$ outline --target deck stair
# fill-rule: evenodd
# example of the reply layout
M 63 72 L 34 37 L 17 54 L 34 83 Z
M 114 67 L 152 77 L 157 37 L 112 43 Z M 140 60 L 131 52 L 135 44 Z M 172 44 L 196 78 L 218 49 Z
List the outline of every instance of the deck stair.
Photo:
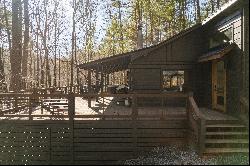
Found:
M 205 147 L 204 154 L 208 155 L 225 154 L 239 153 L 248 154 L 249 152 L 249 132 L 246 126 L 240 123 L 239 120 L 234 120 L 230 119 L 232 120 L 213 120 L 207 121 L 206 126 Z

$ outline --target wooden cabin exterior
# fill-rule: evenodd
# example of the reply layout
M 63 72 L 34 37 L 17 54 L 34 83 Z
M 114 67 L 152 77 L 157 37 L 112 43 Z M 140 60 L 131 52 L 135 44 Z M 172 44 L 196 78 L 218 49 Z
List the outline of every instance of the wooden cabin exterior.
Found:
M 128 82 L 131 93 L 165 93 L 163 86 L 163 71 L 184 71 L 184 80 L 183 91 L 193 91 L 195 99 L 199 107 L 205 107 L 232 114 L 239 115 L 239 112 L 244 112 L 248 114 L 249 106 L 249 41 L 249 29 L 248 25 L 249 21 L 249 12 L 248 1 L 242 0 L 231 0 L 223 7 L 200 24 L 198 24 L 156 45 L 131 52 L 93 61 L 79 66 L 82 69 L 93 71 L 107 75 L 115 71 L 128 70 L 129 74 Z M 150 99 L 151 102 L 159 99 Z
M 198 63 L 195 68 L 195 93 L 196 99 L 199 105 L 208 107 L 220 111 L 235 115 L 248 114 L 249 106 L 249 38 L 249 1 L 232 1 L 221 10 L 203 22 L 202 29 L 204 40 L 205 51 L 198 58 Z
M 141 152 L 147 152 L 154 147 L 170 145 L 180 146 L 193 145 L 200 155 L 223 154 L 231 154 L 238 153 L 249 154 L 249 127 L 241 119 L 248 124 L 249 102 L 249 11 L 249 0 L 231 0 L 228 4 L 205 21 L 190 28 L 157 45 L 79 65 L 78 67 L 87 71 L 88 84 L 86 94 L 81 92 L 81 88 L 69 87 L 57 89 L 45 89 L 35 90 L 31 93 L 16 94 L 12 93 L 0 94 L 0 164 L 6 165 L 43 164 L 57 165 L 62 164 L 74 165 L 107 164 L 115 164 L 119 161 L 138 157 Z M 117 71 L 128 70 L 128 78 L 129 90 L 128 94 L 118 94 L 104 93 L 109 82 L 109 74 Z M 163 107 L 141 107 L 139 103 L 148 103 L 158 102 Z M 173 79 L 182 92 L 171 93 Z M 131 100 L 130 104 L 123 106 L 116 103 L 121 99 Z M 174 108 L 170 106 L 167 104 L 175 104 Z

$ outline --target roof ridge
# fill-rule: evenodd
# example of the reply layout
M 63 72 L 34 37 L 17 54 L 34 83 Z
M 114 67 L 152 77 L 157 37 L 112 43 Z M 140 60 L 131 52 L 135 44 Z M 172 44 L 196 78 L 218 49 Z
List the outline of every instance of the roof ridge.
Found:
M 208 15 L 208 17 L 204 20 L 202 21 L 202 25 L 203 25 L 210 21 L 211 20 L 226 9 L 228 8 L 238 1 L 240 0 L 230 0 L 214 12 Z

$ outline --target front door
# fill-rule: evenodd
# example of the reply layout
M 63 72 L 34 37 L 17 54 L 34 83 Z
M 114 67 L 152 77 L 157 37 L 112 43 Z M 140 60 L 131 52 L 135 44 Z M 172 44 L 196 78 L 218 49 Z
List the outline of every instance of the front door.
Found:
M 226 72 L 225 68 L 224 61 L 218 60 L 214 60 L 212 64 L 212 101 L 212 105 L 213 109 L 221 111 L 226 111 Z

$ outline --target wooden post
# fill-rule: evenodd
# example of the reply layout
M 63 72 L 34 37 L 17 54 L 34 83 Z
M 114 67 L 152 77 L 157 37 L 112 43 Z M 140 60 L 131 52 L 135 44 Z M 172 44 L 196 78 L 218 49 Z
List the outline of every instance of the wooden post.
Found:
M 18 111 L 18 97 L 14 97 L 14 107 L 15 109 L 13 110 Z
M 101 93 L 103 93 L 104 87 L 104 77 L 103 79 L 104 75 L 105 74 L 101 73 Z
M 73 166 L 74 164 L 74 123 L 75 107 L 75 98 L 73 93 L 70 93 L 68 97 L 68 108 L 69 124 L 70 140 L 70 162 Z
M 138 116 L 137 103 L 137 98 L 134 94 L 132 97 L 132 117 L 133 133 L 133 139 L 134 151 L 134 155 L 135 157 L 138 153 L 137 144 L 137 120 Z
M 137 96 L 133 95 L 132 98 L 132 118 L 133 120 L 137 120 L 138 113 L 137 106 Z
M 103 116 L 102 120 L 105 120 L 105 110 L 104 101 L 104 97 L 102 97 L 102 109 L 103 113 L 102 111 Z
M 30 100 L 34 100 L 30 97 L 29 98 L 29 103 L 28 101 L 29 111 L 29 120 L 33 120 L 32 115 L 32 103 L 34 103 Z
M 109 84 L 109 74 L 107 72 L 106 77 L 106 82 L 108 86 Z M 107 92 L 107 89 L 106 90 Z
M 96 76 L 95 74 L 96 80 L 96 85 L 95 86 L 99 92 L 100 83 L 99 82 L 99 78 L 98 71 L 96 71 Z M 98 95 L 96 98 L 96 102 L 98 102 Z
M 198 144 L 199 148 L 199 154 L 201 157 L 205 149 L 205 136 L 206 132 L 205 119 L 200 119 L 199 132 L 199 146 Z
M 172 86 L 172 76 L 170 76 L 170 89 Z
M 189 105 L 189 97 L 193 97 L 193 92 L 188 92 L 187 94 L 186 105 L 187 117 L 187 121 L 189 124 L 189 112 L 190 114 Z
M 88 94 L 92 93 L 91 92 L 91 72 L 92 71 L 88 70 Z M 88 107 L 91 107 L 91 99 L 92 98 L 88 97 Z
M 107 87 L 107 83 L 106 80 L 107 82 L 106 76 L 106 72 L 103 77 L 104 81 L 104 87 L 103 92 L 106 92 Z

